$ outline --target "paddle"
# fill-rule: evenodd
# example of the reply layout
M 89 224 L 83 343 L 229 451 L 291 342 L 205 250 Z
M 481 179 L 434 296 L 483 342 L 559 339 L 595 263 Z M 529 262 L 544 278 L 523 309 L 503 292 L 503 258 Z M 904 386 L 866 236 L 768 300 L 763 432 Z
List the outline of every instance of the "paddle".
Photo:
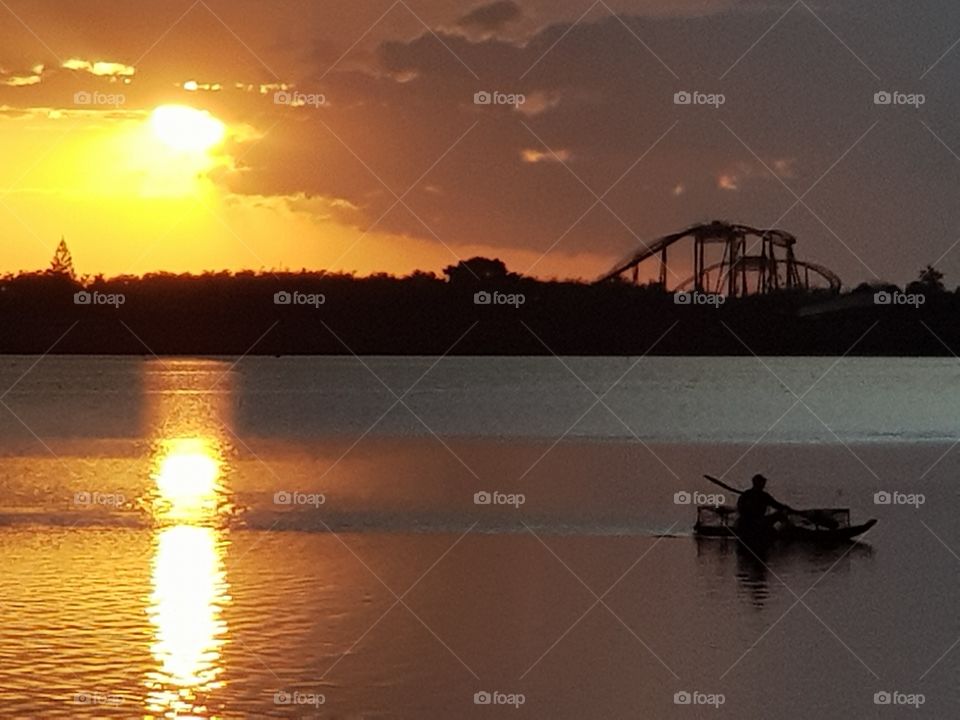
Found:
M 703 477 L 709 481 L 723 488 L 736 494 L 742 494 L 744 491 L 736 488 L 727 484 L 720 480 L 709 475 L 704 474 Z
M 835 520 L 815 510 L 805 511 L 790 509 L 790 513 L 800 516 L 817 525 L 821 525 L 830 529 L 835 529 L 839 526 Z M 709 481 L 729 491 L 739 495 L 746 491 L 731 486 L 716 478 L 705 474 L 702 476 Z

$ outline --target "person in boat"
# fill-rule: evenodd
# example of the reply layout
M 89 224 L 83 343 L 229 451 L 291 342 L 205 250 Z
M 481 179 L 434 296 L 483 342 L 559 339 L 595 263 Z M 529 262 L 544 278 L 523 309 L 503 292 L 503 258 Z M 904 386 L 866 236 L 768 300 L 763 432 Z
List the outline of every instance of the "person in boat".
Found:
M 738 499 L 737 504 L 738 517 L 737 522 L 738 530 L 749 533 L 765 532 L 771 530 L 779 523 L 787 522 L 788 515 L 795 512 L 791 507 L 778 501 L 765 491 L 767 480 L 762 474 L 755 474 L 752 479 L 752 487 L 741 494 Z

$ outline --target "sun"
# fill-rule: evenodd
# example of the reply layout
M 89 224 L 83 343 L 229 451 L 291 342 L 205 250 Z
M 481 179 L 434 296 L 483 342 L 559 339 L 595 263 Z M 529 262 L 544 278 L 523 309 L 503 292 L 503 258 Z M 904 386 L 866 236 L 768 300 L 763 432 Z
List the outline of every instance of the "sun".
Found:
M 214 117 L 210 113 L 186 106 L 178 105 L 163 105 L 154 110 L 150 118 L 150 125 L 155 136 L 166 146 L 174 151 L 186 153 L 202 153 L 217 145 L 223 140 L 226 130 L 224 123 Z

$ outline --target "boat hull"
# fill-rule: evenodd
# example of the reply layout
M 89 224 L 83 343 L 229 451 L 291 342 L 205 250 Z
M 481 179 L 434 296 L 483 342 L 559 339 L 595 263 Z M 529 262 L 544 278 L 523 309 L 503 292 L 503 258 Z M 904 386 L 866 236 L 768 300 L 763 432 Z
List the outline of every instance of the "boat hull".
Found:
M 832 544 L 852 541 L 873 527 L 876 523 L 875 518 L 860 525 L 829 529 L 822 528 L 814 529 L 788 525 L 763 533 L 746 536 L 730 526 L 695 525 L 694 532 L 697 536 L 737 539 L 749 544 L 768 544 L 776 542 L 796 542 L 816 544 Z

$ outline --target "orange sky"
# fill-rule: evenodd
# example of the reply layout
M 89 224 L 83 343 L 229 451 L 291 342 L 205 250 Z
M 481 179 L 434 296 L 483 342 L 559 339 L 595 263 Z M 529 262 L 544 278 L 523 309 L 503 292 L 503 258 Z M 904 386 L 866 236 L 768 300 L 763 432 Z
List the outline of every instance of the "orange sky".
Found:
M 224 269 L 326 268 L 367 273 L 381 271 L 406 273 L 418 268 L 437 269 L 475 254 L 499 254 L 518 266 L 538 262 L 541 253 L 460 244 L 447 246 L 430 238 L 403 236 L 373 228 L 369 231 L 333 220 L 323 199 L 301 196 L 232 194 L 217 179 L 217 175 L 237 172 L 237 159 L 244 144 L 258 141 L 262 132 L 242 123 L 228 124 L 226 143 L 204 150 L 180 152 L 167 147 L 151 128 L 149 108 L 141 110 L 46 110 L 0 118 L 0 153 L 9 160 L 0 167 L 0 206 L 11 242 L 5 249 L 2 268 L 9 270 L 44 268 L 60 235 L 65 235 L 80 273 L 137 274 L 157 270 L 193 272 Z M 577 272 L 569 255 L 543 259 L 543 270 L 564 275 Z M 205 103 L 183 93 L 183 105 L 201 108 Z M 124 93 L 124 85 L 102 91 Z M 408 212 L 400 205 L 394 212 Z
M 77 36 L 62 21 L 75 12 L 64 3 L 64 17 L 52 21 L 47 8 L 12 2 L 0 29 L 0 40 L 7 40 L 0 69 L 0 208 L 6 234 L 0 269 L 11 272 L 45 267 L 60 236 L 65 235 L 79 273 L 117 274 L 171 271 L 319 268 L 345 271 L 406 273 L 418 269 L 435 270 L 477 254 L 502 256 L 512 266 L 550 275 L 577 276 L 585 263 L 602 270 L 611 257 L 585 251 L 548 253 L 538 249 L 494 246 L 460 237 L 440 237 L 441 218 L 424 218 L 415 195 L 437 193 L 427 175 L 407 192 L 401 181 L 396 190 L 374 189 L 379 204 L 366 209 L 346 199 L 293 187 L 288 191 L 231 188 L 246 170 L 244 157 L 260 143 L 285 142 L 284 133 L 311 121 L 310 114 L 325 113 L 324 123 L 335 124 L 336 102 L 317 107 L 276 104 L 276 91 L 300 92 L 303 66 L 274 50 L 264 51 L 263 27 L 233 14 L 228 6 L 195 7 L 178 21 L 158 3 L 144 3 L 144 18 L 110 2 L 89 4 L 111 20 L 106 35 Z M 163 103 L 202 109 L 226 124 L 226 138 L 212 147 L 181 153 L 165 145 L 150 126 L 150 114 Z M 424 27 L 411 16 L 394 18 L 371 36 L 418 34 Z M 346 14 L 333 3 L 328 17 L 364 33 L 367 19 Z M 364 159 L 357 154 L 350 163 L 379 182 L 376 156 Z M 302 3 L 289 3 L 286 16 L 295 30 L 296 11 L 315 12 Z M 369 57 L 369 44 L 341 62 L 345 68 Z M 318 166 L 324 164 L 322 147 L 300 146 L 299 155 L 315 155 Z M 77 16 L 74 21 L 91 27 L 93 18 Z M 138 28 L 134 36 L 120 31 L 123 26 Z M 409 168 L 420 175 L 426 166 Z
M 953 188 L 960 179 L 960 133 L 952 122 L 960 97 L 951 83 L 960 52 L 950 52 L 960 7 L 937 0 L 938 12 L 918 15 L 894 6 L 864 16 L 850 1 L 848 11 L 729 0 L 612 0 L 592 8 L 582 0 L 407 1 L 209 0 L 205 2 L 12 0 L 0 5 L 0 272 L 44 268 L 63 234 L 81 273 L 305 268 L 369 272 L 435 271 L 472 255 L 500 256 L 512 270 L 543 276 L 594 278 L 645 241 L 697 222 L 721 219 L 785 229 L 800 238 L 799 257 L 833 267 L 848 282 L 910 279 L 929 261 L 960 274 L 960 256 L 950 250 L 960 230 Z M 149 119 L 164 104 L 197 108 L 224 124 L 224 138 L 193 149 L 172 148 Z M 927 93 L 923 107 L 877 107 L 872 98 L 884 88 Z M 723 107 L 677 104 L 677 92 L 723 93 Z M 524 100 L 477 102 L 478 92 Z

